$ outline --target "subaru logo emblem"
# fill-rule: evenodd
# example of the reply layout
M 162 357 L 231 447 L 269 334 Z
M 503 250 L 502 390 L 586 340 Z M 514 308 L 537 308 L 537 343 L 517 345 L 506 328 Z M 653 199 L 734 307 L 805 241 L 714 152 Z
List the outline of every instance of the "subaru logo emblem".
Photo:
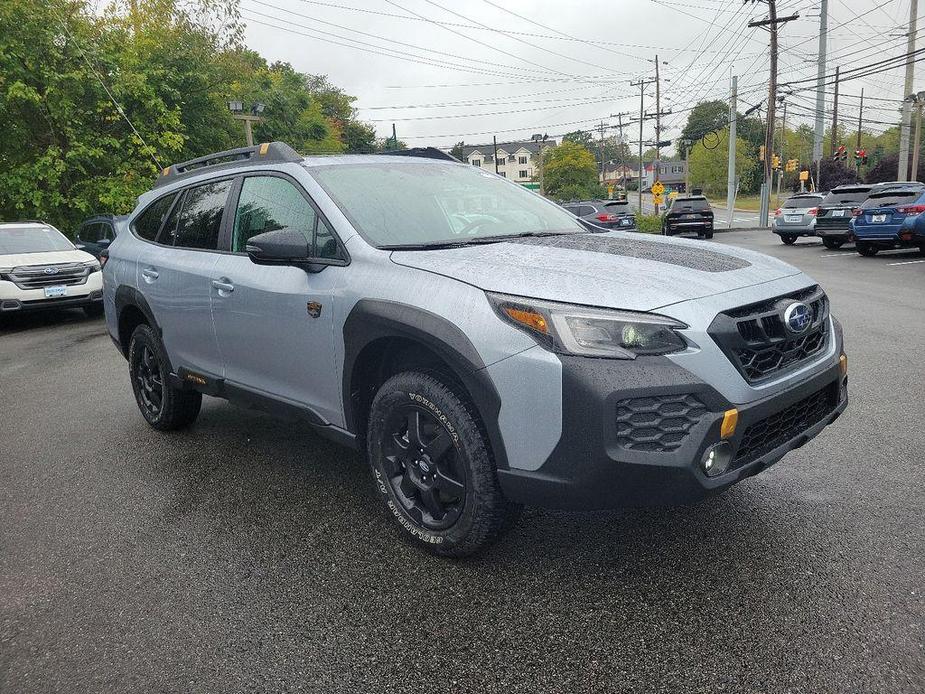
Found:
M 419 463 L 419 466 L 422 472 L 425 473 L 429 472 L 430 468 L 428 464 L 424 461 L 422 459 Z
M 53 274 L 57 274 L 59 271 L 57 268 L 53 267 L 46 267 L 43 272 L 49 275 Z
M 783 320 L 788 330 L 795 334 L 802 334 L 809 328 L 812 322 L 812 312 L 809 306 L 802 302 L 794 302 L 787 306 L 783 315 Z

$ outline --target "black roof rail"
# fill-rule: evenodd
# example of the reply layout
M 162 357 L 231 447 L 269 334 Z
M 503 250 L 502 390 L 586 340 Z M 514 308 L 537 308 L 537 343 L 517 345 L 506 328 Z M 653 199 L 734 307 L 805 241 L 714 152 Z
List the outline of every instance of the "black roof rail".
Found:
M 399 150 L 388 150 L 378 153 L 383 155 L 417 157 L 428 158 L 463 163 L 455 157 L 446 152 L 433 147 L 417 147 Z
M 200 173 L 205 169 L 215 170 L 228 167 L 246 165 L 259 165 L 276 162 L 297 163 L 302 161 L 303 157 L 287 144 L 283 142 L 269 142 L 215 153 L 165 167 L 154 184 L 155 188 L 180 179 Z

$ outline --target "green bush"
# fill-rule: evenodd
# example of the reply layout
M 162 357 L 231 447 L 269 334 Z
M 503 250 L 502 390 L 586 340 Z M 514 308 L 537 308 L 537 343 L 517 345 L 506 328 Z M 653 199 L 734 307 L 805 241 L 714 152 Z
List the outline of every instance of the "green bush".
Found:
M 637 230 L 646 233 L 661 233 L 661 215 L 647 215 L 637 214 L 635 219 L 636 219 Z

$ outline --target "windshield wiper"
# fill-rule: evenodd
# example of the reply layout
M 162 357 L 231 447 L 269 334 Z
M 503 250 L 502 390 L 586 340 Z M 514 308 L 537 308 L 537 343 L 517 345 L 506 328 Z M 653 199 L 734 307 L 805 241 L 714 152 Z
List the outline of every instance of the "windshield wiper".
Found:
M 518 238 L 539 237 L 570 234 L 584 232 L 555 231 L 553 232 L 525 232 L 517 234 L 512 234 L 477 237 L 461 240 L 440 241 L 416 244 L 394 244 L 377 246 L 383 250 L 427 250 L 455 248 L 471 245 L 498 243 Z

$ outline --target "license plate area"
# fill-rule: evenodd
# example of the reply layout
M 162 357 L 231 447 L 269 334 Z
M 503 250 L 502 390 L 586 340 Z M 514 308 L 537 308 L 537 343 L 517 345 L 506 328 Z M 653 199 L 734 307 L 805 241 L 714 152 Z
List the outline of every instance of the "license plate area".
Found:
M 55 298 L 65 296 L 66 292 L 66 286 L 60 285 L 62 286 L 49 286 L 44 288 L 44 294 L 46 298 Z
M 790 223 L 799 223 L 803 217 L 801 215 L 785 215 L 785 222 Z
M 887 214 L 875 214 L 871 216 L 871 222 L 875 224 L 884 223 L 886 222 Z
M 831 215 L 833 217 L 844 217 L 845 213 L 845 210 L 841 209 L 835 209 L 837 210 L 832 210 Z

